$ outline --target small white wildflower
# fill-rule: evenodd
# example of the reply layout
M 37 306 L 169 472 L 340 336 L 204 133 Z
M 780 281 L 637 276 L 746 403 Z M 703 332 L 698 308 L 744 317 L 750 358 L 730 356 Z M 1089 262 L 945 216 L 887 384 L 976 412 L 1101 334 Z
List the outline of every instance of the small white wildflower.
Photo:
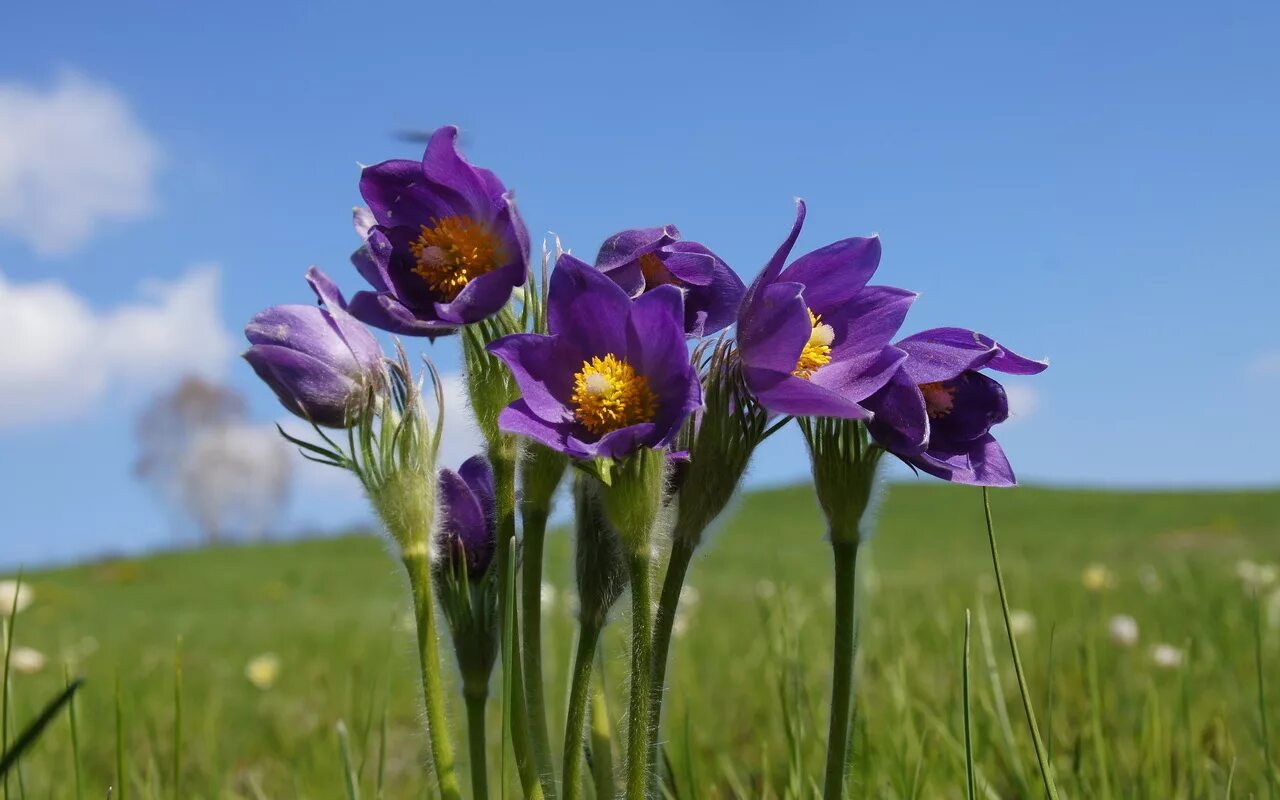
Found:
M 760 599 L 769 600 L 773 598 L 777 593 L 776 585 L 770 579 L 761 579 L 756 584 L 755 588 L 756 594 Z
M 45 668 L 47 660 L 44 654 L 32 648 L 20 646 L 14 646 L 10 655 L 11 668 L 17 673 L 29 675 L 39 673 Z
M 1021 636 L 1028 635 L 1034 632 L 1036 625 L 1035 618 L 1031 612 L 1021 609 L 1011 609 L 1009 617 L 1009 623 L 1011 631 L 1017 636 Z
M 1184 661 L 1185 655 L 1181 649 L 1166 643 L 1158 643 L 1151 648 L 1151 661 L 1158 667 L 1165 669 L 1175 669 L 1181 667 Z
M 23 582 L 20 587 L 17 581 L 7 580 L 0 582 L 0 617 L 7 617 L 14 611 L 16 602 L 16 611 L 20 612 L 31 605 L 34 600 L 34 592 L 27 583 Z
M 249 682 L 260 690 L 268 690 L 274 686 L 279 676 L 281 666 L 279 658 L 274 653 L 265 653 L 250 660 L 246 666 L 245 675 Z
M 1104 564 L 1094 563 L 1087 566 L 1082 572 L 1081 581 L 1085 589 L 1092 592 L 1099 592 L 1113 587 L 1115 582 L 1114 576 Z
M 540 590 L 540 601 L 543 613 L 547 613 L 555 607 L 557 598 L 557 591 L 553 585 L 546 582 L 542 582 Z
M 1108 624 L 1108 629 L 1110 637 L 1116 644 L 1127 647 L 1133 646 L 1139 640 L 1139 627 L 1137 622 L 1132 616 L 1121 614 L 1111 617 Z
M 1240 559 L 1235 566 L 1236 575 L 1240 580 L 1245 591 L 1251 594 L 1266 588 L 1275 583 L 1280 576 L 1274 564 L 1259 564 L 1247 559 Z

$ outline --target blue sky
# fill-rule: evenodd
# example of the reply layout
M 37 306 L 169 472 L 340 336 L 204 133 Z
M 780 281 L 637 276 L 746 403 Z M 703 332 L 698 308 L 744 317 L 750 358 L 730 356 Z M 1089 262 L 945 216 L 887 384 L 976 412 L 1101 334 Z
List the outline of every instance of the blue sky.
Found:
M 311 300 L 300 276 L 314 262 L 353 292 L 362 284 L 347 263 L 359 163 L 421 154 L 393 132 L 458 123 L 470 159 L 497 171 L 514 190 L 534 237 L 554 230 L 574 252 L 591 256 L 604 236 L 627 227 L 674 223 L 750 278 L 789 228 L 794 195 L 810 202 L 801 252 L 845 236 L 879 232 L 885 248 L 878 280 L 922 292 L 906 328 L 953 324 L 979 328 L 1028 355 L 1052 357 L 1048 373 L 1010 383 L 1019 417 L 999 431 L 1022 480 L 1080 485 L 1273 485 L 1280 480 L 1271 421 L 1280 391 L 1280 335 L 1274 311 L 1280 255 L 1279 52 L 1273 45 L 1280 7 L 1263 1 L 1219 4 L 843 4 L 799 9 L 761 4 L 498 7 L 492 4 L 21 4 L 7 11 L 0 71 L 0 331 L 9 333 L 0 378 L 0 563 L 34 562 L 170 542 L 170 522 L 131 476 L 133 418 L 150 393 L 188 368 L 221 377 L 248 394 L 263 423 L 282 413 L 237 355 L 244 320 L 269 303 Z M 304 475 L 287 526 L 339 525 L 365 515 L 357 493 L 329 477 Z M 798 440 L 781 436 L 766 447 L 751 479 L 764 484 L 801 478 L 807 467 Z M 458 367 L 452 343 L 431 351 L 446 372 Z

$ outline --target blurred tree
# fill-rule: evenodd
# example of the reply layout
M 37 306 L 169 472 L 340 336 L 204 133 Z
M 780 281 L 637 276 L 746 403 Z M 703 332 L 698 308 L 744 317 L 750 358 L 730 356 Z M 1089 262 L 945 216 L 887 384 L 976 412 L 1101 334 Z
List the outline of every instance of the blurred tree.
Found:
M 204 540 L 215 541 L 229 536 L 264 536 L 279 517 L 287 501 L 293 477 L 293 456 L 273 428 L 249 423 L 244 399 L 235 391 L 197 377 L 186 377 L 171 389 L 158 395 L 140 414 L 135 430 L 139 451 L 135 472 L 185 525 L 192 524 Z

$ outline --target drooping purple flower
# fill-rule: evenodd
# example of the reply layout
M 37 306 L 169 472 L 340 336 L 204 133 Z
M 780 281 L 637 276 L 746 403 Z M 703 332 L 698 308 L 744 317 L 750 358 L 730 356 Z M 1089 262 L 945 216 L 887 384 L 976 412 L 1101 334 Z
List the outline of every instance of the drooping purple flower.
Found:
M 504 431 L 524 435 L 575 458 L 622 458 L 641 448 L 664 447 L 672 441 L 686 418 L 701 404 L 701 385 L 690 361 L 684 335 L 682 293 L 673 286 L 659 286 L 633 300 L 603 273 L 567 254 L 560 257 L 550 279 L 548 307 L 549 335 L 513 334 L 493 342 L 488 349 L 509 366 L 523 396 L 500 413 L 499 424 Z
M 890 344 L 916 295 L 894 287 L 866 285 L 878 266 L 881 250 L 878 237 L 844 239 L 803 255 L 782 269 L 803 225 L 807 206 L 798 200 L 796 220 L 789 235 L 745 294 L 738 320 L 738 344 L 746 384 L 762 405 L 774 413 L 865 420 L 872 414 L 859 403 L 885 385 L 907 354 Z
M 353 264 L 375 290 L 356 293 L 351 302 L 351 312 L 368 324 L 394 333 L 434 337 L 452 332 L 458 326 L 480 321 L 498 312 L 528 275 L 529 240 L 527 230 L 515 207 L 512 194 L 491 171 L 470 165 L 456 150 L 457 128 L 446 125 L 433 133 L 422 161 L 391 160 L 363 169 L 359 188 L 373 219 L 356 223 L 365 235 L 365 244 L 353 257 Z
M 373 334 L 347 311 L 347 305 L 341 293 L 330 279 L 313 266 L 305 277 L 323 306 L 280 305 L 269 308 L 254 316 L 245 328 L 245 335 L 251 345 L 243 356 L 289 411 L 318 425 L 341 428 L 351 425 L 369 386 L 382 377 L 382 352 Z
M 438 477 L 440 503 L 439 540 L 446 561 L 453 570 L 464 568 L 468 577 L 474 581 L 484 576 L 493 560 L 496 550 L 496 509 L 493 471 L 488 460 L 482 455 L 476 455 L 466 460 L 457 471 L 442 468 Z
M 601 245 L 595 265 L 634 298 L 659 286 L 674 285 L 684 292 L 684 324 L 687 335 L 699 337 L 719 331 L 734 322 L 745 287 L 740 278 L 722 259 L 700 243 L 681 240 L 679 231 L 673 224 L 657 228 L 631 229 L 612 235 Z
M 1005 487 L 1016 483 L 1014 473 L 1000 445 L 989 431 L 1009 417 L 1007 396 L 1001 384 L 981 372 L 983 368 L 1014 375 L 1034 375 L 1047 368 L 1047 362 L 1024 358 L 983 334 L 960 328 L 936 328 L 909 336 L 896 344 L 909 356 L 886 385 L 863 404 L 876 414 L 867 427 L 879 443 L 909 464 L 942 479 L 960 483 Z

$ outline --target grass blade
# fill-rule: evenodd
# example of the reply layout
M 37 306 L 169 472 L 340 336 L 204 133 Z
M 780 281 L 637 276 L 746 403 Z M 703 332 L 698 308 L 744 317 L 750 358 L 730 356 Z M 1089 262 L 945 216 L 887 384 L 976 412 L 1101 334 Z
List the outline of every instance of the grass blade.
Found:
M 1019 689 L 1046 793 L 1051 800 L 1058 800 L 1058 792 L 1040 733 L 1036 721 L 1014 633 L 1011 625 L 1009 606 L 996 543 L 990 505 L 989 490 L 983 487 L 983 498 L 988 538 L 1002 611 L 1005 623 Z
M 1261 728 L 1262 745 L 1264 750 L 1265 775 L 1264 777 L 1267 789 L 1267 795 L 1270 800 L 1275 800 L 1275 778 L 1267 714 L 1263 673 L 1263 662 L 1262 613 L 1260 593 L 1255 592 L 1254 614 L 1255 630 L 1255 660 L 1258 706 Z
M 31 724 L 14 738 L 13 745 L 0 756 L 0 777 L 7 777 L 10 769 L 17 765 L 21 756 L 39 737 L 45 728 L 57 715 L 64 704 L 68 703 L 82 684 L 82 679 L 76 679 L 51 701 L 45 707 Z
M 351 757 L 349 736 L 347 728 L 344 722 L 339 720 L 336 725 L 336 729 L 342 766 L 344 775 L 344 783 L 348 800 L 359 800 L 359 789 Z
M 971 633 L 971 615 L 969 609 L 965 610 L 965 618 L 962 677 L 965 764 L 966 768 L 966 800 L 976 800 L 976 788 L 973 757 L 970 692 L 970 655 Z
M 113 796 L 114 800 L 126 800 L 127 795 L 125 766 L 124 743 L 124 726 L 122 704 L 122 694 L 120 680 L 118 676 L 115 683 L 114 702 L 115 735 L 116 779 L 116 790 Z
M 173 735 L 173 762 L 172 766 L 173 776 L 173 794 L 174 800 L 182 800 L 182 730 L 183 726 L 182 683 L 183 676 L 182 653 L 182 640 L 180 635 L 175 644 L 174 673 L 174 703 L 175 713 Z
M 67 705 L 73 761 L 73 769 L 76 792 L 76 800 L 83 800 L 83 789 L 82 766 L 75 699 L 73 691 L 68 698 Z M 72 684 L 68 666 L 64 664 L 64 688 L 69 689 Z

